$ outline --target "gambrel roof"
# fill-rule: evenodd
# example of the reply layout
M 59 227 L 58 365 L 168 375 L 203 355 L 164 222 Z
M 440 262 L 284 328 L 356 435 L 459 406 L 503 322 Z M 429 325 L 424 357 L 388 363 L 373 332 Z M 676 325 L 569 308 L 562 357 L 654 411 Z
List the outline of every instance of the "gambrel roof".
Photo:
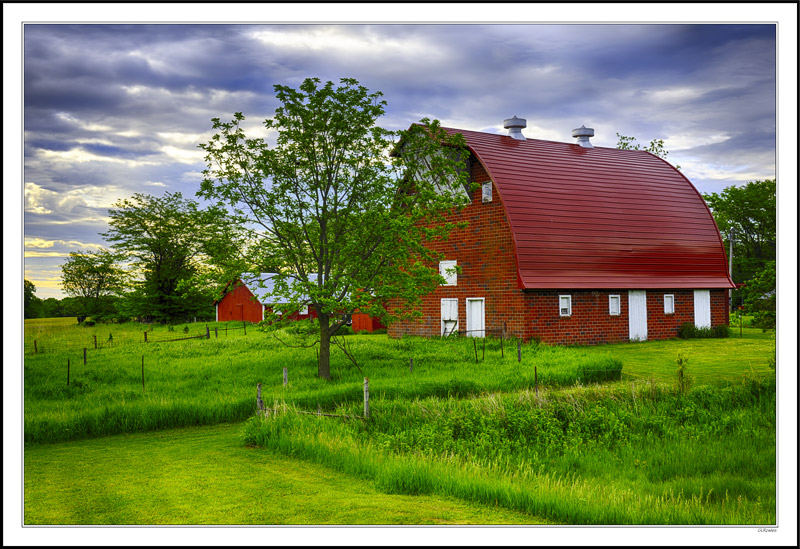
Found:
M 529 139 L 522 140 L 503 135 L 446 128 L 449 133 L 461 133 L 475 157 L 484 167 L 498 190 L 514 238 L 520 287 L 526 289 L 579 289 L 732 288 L 722 239 L 710 211 L 699 193 L 684 175 L 662 159 L 648 152 L 600 147 L 586 148 L 576 144 Z

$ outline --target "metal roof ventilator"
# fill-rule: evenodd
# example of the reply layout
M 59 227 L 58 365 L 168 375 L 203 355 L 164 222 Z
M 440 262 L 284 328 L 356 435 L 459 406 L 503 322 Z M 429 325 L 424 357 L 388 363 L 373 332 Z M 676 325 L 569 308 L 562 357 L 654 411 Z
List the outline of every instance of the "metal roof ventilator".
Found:
M 522 140 L 526 140 L 525 136 L 522 134 L 521 130 L 527 126 L 526 119 L 519 119 L 515 114 L 512 118 L 504 120 L 504 128 L 508 130 L 508 135 L 515 139 Z

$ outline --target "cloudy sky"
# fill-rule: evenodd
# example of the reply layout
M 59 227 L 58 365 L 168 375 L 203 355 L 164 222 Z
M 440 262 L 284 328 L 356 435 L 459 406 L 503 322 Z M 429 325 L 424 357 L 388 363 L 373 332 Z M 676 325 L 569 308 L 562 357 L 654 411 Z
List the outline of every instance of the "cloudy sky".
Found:
M 371 90 L 382 90 L 389 105 L 380 125 L 398 130 L 428 115 L 451 127 L 503 133 L 502 120 L 515 115 L 527 119 L 526 137 L 571 142 L 571 130 L 584 124 L 595 129 L 594 145 L 615 147 L 618 133 L 636 137 L 644 146 L 653 138 L 663 139 L 671 161 L 703 192 L 719 192 L 728 186 L 776 176 L 776 25 L 768 23 L 712 24 L 389 24 L 47 24 L 31 21 L 23 27 L 24 274 L 36 285 L 39 297 L 60 297 L 60 267 L 69 251 L 106 245 L 99 233 L 108 229 L 107 209 L 117 200 L 137 192 L 158 195 L 174 190 L 194 199 L 204 166 L 198 144 L 210 138 L 211 117 L 231 118 L 234 112 L 242 110 L 253 133 L 270 139 L 260 126 L 278 105 L 272 86 L 277 83 L 296 87 L 309 75 L 332 81 L 352 76 Z

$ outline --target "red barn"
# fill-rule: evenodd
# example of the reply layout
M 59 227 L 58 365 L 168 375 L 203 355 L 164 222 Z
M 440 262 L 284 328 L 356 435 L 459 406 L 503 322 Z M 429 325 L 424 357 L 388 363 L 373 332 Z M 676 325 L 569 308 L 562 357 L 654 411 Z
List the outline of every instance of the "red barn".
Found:
M 660 158 L 645 151 L 593 147 L 589 140 L 594 131 L 583 127 L 573 132 L 579 143 L 564 143 L 524 138 L 521 132 L 525 121 L 516 117 L 506 120 L 509 135 L 447 129 L 464 135 L 468 146 L 470 179 L 480 187 L 468 195 L 469 203 L 461 213 L 452 215 L 450 221 L 468 219 L 469 227 L 452 231 L 449 240 L 432 245 L 445 256 L 439 267 L 446 283 L 424 298 L 422 319 L 396 322 L 389 327 L 389 336 L 413 335 L 440 336 L 456 331 L 472 336 L 503 333 L 553 344 L 591 344 L 677 337 L 679 326 L 688 321 L 704 327 L 728 324 L 727 291 L 734 286 L 728 274 L 724 247 L 716 223 L 700 194 L 682 173 Z
M 271 312 L 275 307 L 280 311 L 281 301 L 270 295 L 274 288 L 272 281 L 273 273 L 262 273 L 261 275 L 245 274 L 241 278 L 228 284 L 222 293 L 222 297 L 214 302 L 216 310 L 216 321 L 220 322 L 229 321 L 244 321 L 256 323 L 263 321 L 265 311 Z M 306 306 L 289 314 L 292 320 L 300 320 L 316 317 L 316 311 Z M 247 280 L 246 284 L 242 279 Z

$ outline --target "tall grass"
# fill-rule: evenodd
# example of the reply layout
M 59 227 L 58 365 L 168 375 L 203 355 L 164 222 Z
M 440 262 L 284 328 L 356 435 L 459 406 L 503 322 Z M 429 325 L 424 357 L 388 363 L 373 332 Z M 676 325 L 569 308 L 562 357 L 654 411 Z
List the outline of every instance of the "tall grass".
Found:
M 664 388 L 641 386 L 628 391 L 587 388 L 557 392 L 490 395 L 468 400 L 448 399 L 396 400 L 377 403 L 370 421 L 338 421 L 293 414 L 285 408 L 267 418 L 256 417 L 247 422 L 246 441 L 331 466 L 343 472 L 374 480 L 377 486 L 390 493 L 447 495 L 485 503 L 492 503 L 560 522 L 576 524 L 773 524 L 775 520 L 775 383 L 750 382 L 725 389 L 699 389 L 684 395 Z
M 525 345 L 521 364 L 513 357 L 500 358 L 499 341 L 486 341 L 486 358 L 474 361 L 474 344 L 468 339 L 440 340 L 411 339 L 391 340 L 383 336 L 354 336 L 349 347 L 361 362 L 360 371 L 336 350 L 332 359 L 332 383 L 317 378 L 315 350 L 289 347 L 252 326 L 245 332 L 239 325 L 229 326 L 209 324 L 210 339 L 164 341 L 170 333 L 162 326 L 155 336 L 118 347 L 87 349 L 87 364 L 83 365 L 83 349 L 70 343 L 85 337 L 79 325 L 61 331 L 67 350 L 32 353 L 25 356 L 25 442 L 45 442 L 245 419 L 255 411 L 255 384 L 262 383 L 265 401 L 275 398 L 286 399 L 302 408 L 331 410 L 342 404 L 362 401 L 363 371 L 370 379 L 373 399 L 396 399 L 466 397 L 488 391 L 503 391 L 586 382 L 604 377 L 618 378 L 623 366 L 606 352 L 599 355 L 579 350 Z M 289 386 L 282 385 L 282 368 L 288 368 Z M 409 367 L 408 356 L 415 358 L 413 372 Z M 138 331 L 139 326 L 124 327 L 129 333 Z M 206 334 L 205 325 L 191 329 Z M 69 361 L 69 382 L 67 386 L 67 361 Z M 173 333 L 184 333 L 178 326 Z

